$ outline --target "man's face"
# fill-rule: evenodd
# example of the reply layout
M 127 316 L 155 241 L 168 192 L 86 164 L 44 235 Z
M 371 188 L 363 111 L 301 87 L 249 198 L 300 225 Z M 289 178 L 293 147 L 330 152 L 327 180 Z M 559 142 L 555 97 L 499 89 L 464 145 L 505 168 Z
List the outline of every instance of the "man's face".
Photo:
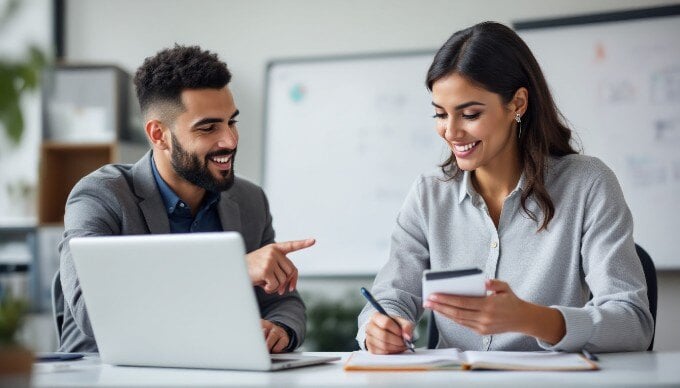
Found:
M 236 117 L 238 113 L 229 89 L 225 86 L 221 89 L 198 89 L 184 90 L 181 96 L 185 111 L 178 116 L 171 134 L 171 164 L 178 176 L 192 184 L 206 190 L 216 192 L 228 190 L 234 184 L 234 158 L 236 153 L 238 141 L 238 134 L 236 126 Z

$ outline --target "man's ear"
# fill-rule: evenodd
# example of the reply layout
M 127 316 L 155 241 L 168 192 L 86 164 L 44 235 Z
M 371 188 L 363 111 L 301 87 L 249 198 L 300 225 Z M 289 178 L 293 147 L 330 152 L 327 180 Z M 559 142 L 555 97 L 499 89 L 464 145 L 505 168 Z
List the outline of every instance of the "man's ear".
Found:
M 162 122 L 156 119 L 148 121 L 145 126 L 145 131 L 149 140 L 154 146 L 154 147 L 159 149 L 164 150 L 169 148 L 165 133 L 168 129 L 164 126 Z
M 528 108 L 528 91 L 525 87 L 520 87 L 515 93 L 511 102 L 510 107 L 513 113 L 514 114 L 518 114 L 522 117 Z

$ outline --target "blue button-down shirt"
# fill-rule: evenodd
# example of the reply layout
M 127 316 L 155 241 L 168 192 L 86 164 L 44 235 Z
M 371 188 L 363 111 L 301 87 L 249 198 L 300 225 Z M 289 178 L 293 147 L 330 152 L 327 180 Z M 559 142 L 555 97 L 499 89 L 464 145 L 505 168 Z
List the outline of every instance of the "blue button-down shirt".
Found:
M 151 156 L 152 162 L 151 164 L 154 177 L 168 215 L 171 233 L 213 232 L 219 231 L 223 231 L 218 212 L 217 205 L 220 197 L 219 193 L 207 191 L 201 205 L 195 217 L 192 216 L 191 207 L 183 201 L 178 196 L 161 177 L 157 169 L 155 162 Z

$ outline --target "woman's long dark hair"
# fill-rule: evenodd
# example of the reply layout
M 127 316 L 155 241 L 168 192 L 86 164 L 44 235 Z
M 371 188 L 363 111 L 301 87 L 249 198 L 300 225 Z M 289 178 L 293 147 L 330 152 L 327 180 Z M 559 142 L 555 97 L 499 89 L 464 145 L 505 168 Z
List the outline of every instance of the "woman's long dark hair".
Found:
M 526 207 L 526 200 L 533 195 L 544 215 L 539 231 L 546 229 L 555 212 L 554 205 L 545 187 L 545 173 L 547 158 L 551 156 L 561 156 L 577 153 L 571 146 L 571 130 L 566 126 L 565 121 L 554 102 L 543 74 L 537 61 L 524 41 L 511 29 L 501 24 L 493 22 L 483 22 L 453 34 L 437 52 L 427 74 L 426 84 L 430 92 L 436 81 L 452 74 L 457 74 L 481 86 L 489 91 L 500 95 L 502 100 L 506 104 L 510 102 L 519 88 L 523 87 L 528 90 L 528 108 L 521 120 L 521 136 L 519 140 L 520 165 L 525 175 L 526 186 L 521 195 L 522 208 L 531 219 L 538 222 L 537 216 Z M 455 178 L 460 172 L 453 151 L 449 158 L 440 166 L 443 172 L 451 178 Z

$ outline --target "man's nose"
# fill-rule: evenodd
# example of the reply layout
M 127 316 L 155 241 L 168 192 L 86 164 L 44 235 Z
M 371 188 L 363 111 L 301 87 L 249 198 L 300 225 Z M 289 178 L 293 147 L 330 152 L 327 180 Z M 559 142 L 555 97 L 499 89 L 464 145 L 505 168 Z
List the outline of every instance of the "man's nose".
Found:
M 219 147 L 223 148 L 236 149 L 238 142 L 238 134 L 236 129 L 234 128 L 227 127 L 223 133 L 218 143 Z

